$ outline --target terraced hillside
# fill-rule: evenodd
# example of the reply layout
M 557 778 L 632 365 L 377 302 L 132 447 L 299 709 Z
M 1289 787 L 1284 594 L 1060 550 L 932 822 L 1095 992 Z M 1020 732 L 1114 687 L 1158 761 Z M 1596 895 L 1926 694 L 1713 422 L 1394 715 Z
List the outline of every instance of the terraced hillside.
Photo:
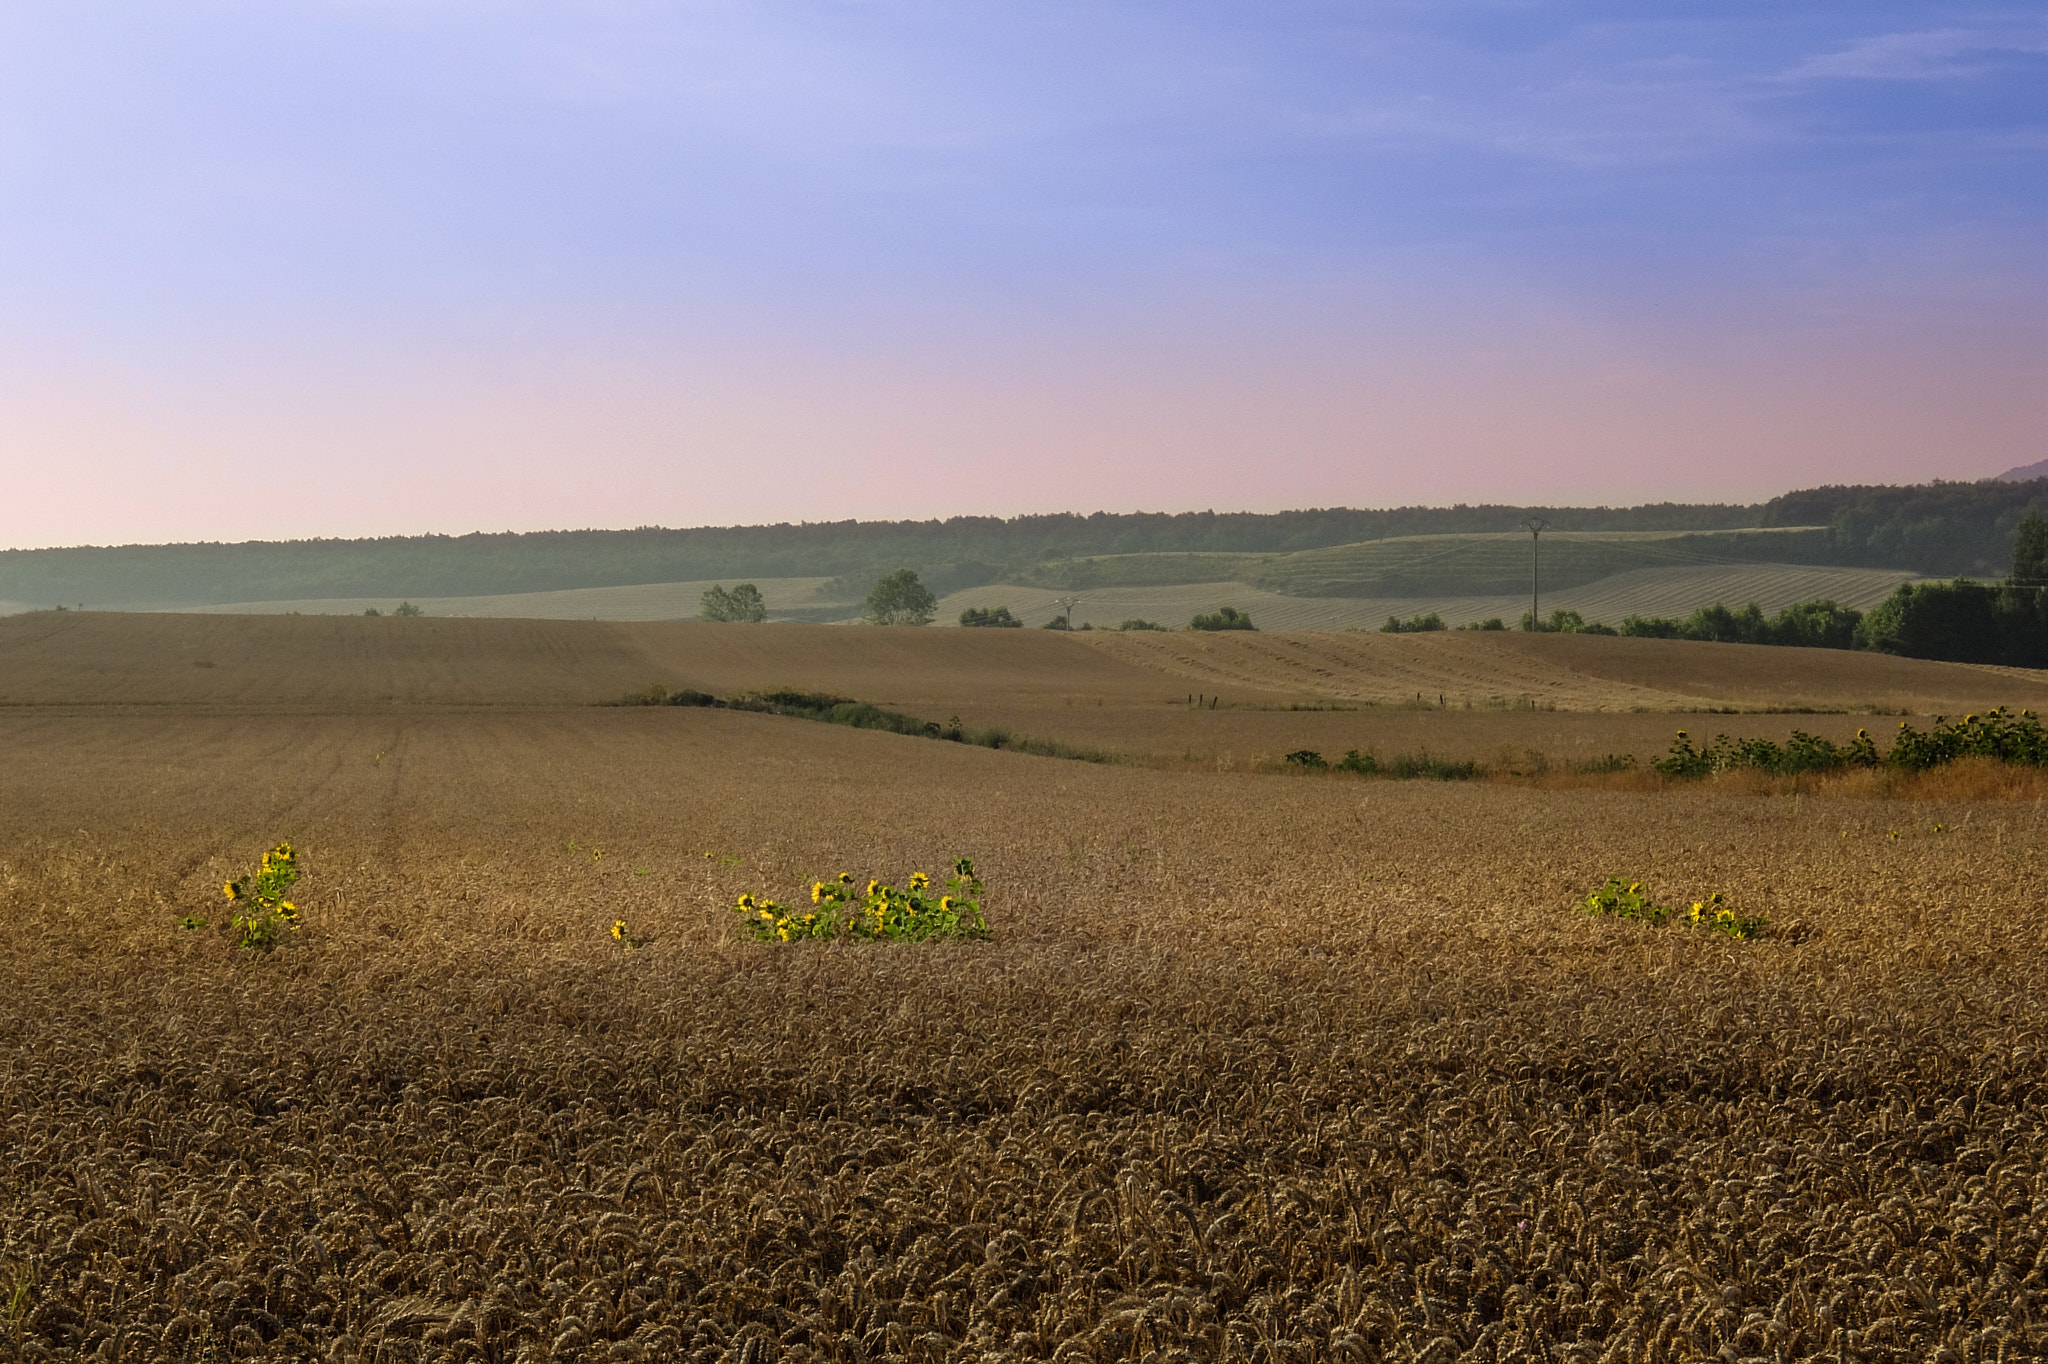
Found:
M 1308 551 L 1271 560 L 1241 574 L 1254 585 L 1288 595 L 1370 597 L 1437 595 L 1468 596 L 1511 594 L 1528 588 L 1533 543 L 1527 534 L 1399 537 Z M 1540 539 L 1542 580 L 1560 590 L 1621 573 L 1653 568 L 1726 568 L 1736 564 L 1808 560 L 1826 554 L 1827 530 L 1823 526 L 1700 533 L 1670 532 L 1549 532 Z

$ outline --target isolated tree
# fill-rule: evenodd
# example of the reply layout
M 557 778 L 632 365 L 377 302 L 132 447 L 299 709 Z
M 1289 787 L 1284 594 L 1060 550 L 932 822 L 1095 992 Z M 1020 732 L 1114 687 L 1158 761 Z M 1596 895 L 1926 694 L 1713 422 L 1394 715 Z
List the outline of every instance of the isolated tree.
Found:
M 2048 522 L 2037 511 L 2030 509 L 2020 523 L 2016 535 L 2010 583 L 2016 587 L 2048 587 Z
M 1191 629 L 1209 631 L 1242 630 L 1255 630 L 1256 628 L 1248 614 L 1228 605 L 1218 607 L 1214 613 L 1195 615 L 1189 624 Z
M 767 611 L 763 597 L 756 585 L 750 582 L 742 582 L 729 591 L 719 584 L 705 591 L 700 600 L 700 620 L 719 622 L 758 623 L 766 621 Z
M 866 600 L 865 620 L 875 625 L 929 625 L 936 615 L 937 599 L 912 569 L 902 568 L 885 576 L 875 583 Z
M 424 609 L 408 601 L 404 601 L 394 611 L 394 615 L 400 617 L 417 617 L 425 615 Z

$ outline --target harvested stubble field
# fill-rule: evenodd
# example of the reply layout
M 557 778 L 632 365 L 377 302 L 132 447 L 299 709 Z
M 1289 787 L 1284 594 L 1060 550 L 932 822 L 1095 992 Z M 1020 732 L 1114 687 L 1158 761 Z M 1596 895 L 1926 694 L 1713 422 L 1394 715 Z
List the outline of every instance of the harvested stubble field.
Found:
M 1305 779 L 1079 764 L 725 710 L 313 702 L 279 694 L 270 705 L 19 704 L 0 710 L 0 902 L 10 942 L 0 978 L 0 1288 L 18 1285 L 0 1347 L 26 1359 L 1752 1359 L 2017 1360 L 2048 1350 L 2044 1085 L 2041 804 L 1763 796 L 1716 783 L 1646 792 Z M 789 897 L 812 874 L 935 871 L 958 852 L 980 861 L 995 942 L 921 947 L 740 943 L 725 908 L 743 889 Z M 305 928 L 267 958 L 176 918 L 224 918 L 219 886 L 281 837 L 298 844 Z M 1667 903 L 1720 890 L 1782 931 L 1753 944 L 1578 915 L 1572 903 L 1609 874 L 1641 878 Z M 990 678 L 998 698 L 1057 682 Z M 647 944 L 628 951 L 606 934 L 619 917 Z

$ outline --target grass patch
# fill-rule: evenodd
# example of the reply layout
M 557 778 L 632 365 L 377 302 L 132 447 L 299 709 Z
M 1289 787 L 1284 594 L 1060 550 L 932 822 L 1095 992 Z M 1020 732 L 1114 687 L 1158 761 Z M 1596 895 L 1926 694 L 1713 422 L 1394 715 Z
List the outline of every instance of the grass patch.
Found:
M 687 689 L 672 692 L 657 683 L 642 692 L 629 693 L 613 704 L 621 706 L 677 706 L 718 708 L 776 715 L 1053 758 L 1102 764 L 1122 764 L 1130 761 L 1126 755 L 1103 749 L 1068 744 L 1057 740 L 1017 734 L 1003 726 L 967 727 L 956 716 L 943 723 L 826 693 L 780 690 L 722 698 Z

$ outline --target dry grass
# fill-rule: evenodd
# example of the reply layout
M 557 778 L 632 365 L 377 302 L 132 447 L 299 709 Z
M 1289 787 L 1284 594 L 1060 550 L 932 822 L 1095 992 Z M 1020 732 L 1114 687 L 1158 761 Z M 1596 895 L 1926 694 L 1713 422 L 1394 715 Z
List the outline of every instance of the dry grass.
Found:
M 1977 800 L 1968 774 L 1879 803 L 1701 785 L 1646 792 L 1325 780 L 1088 766 L 743 713 L 675 709 L 529 710 L 372 705 L 236 711 L 16 707 L 0 714 L 0 915 L 0 1283 L 31 1285 L 0 1356 L 142 1360 L 1641 1359 L 2025 1360 L 2047 1351 L 2048 1079 L 2043 942 L 2029 907 L 2048 902 L 2041 805 Z M 772 948 L 733 940 L 725 904 L 840 868 L 898 878 L 964 851 L 982 864 L 997 941 L 980 946 Z M 306 930 L 267 959 L 173 925 L 280 836 L 299 844 Z M 1793 933 L 1750 945 L 1578 916 L 1570 904 L 1608 874 L 1642 878 L 1666 903 L 1720 890 Z M 650 943 L 629 953 L 605 933 L 618 916 Z

